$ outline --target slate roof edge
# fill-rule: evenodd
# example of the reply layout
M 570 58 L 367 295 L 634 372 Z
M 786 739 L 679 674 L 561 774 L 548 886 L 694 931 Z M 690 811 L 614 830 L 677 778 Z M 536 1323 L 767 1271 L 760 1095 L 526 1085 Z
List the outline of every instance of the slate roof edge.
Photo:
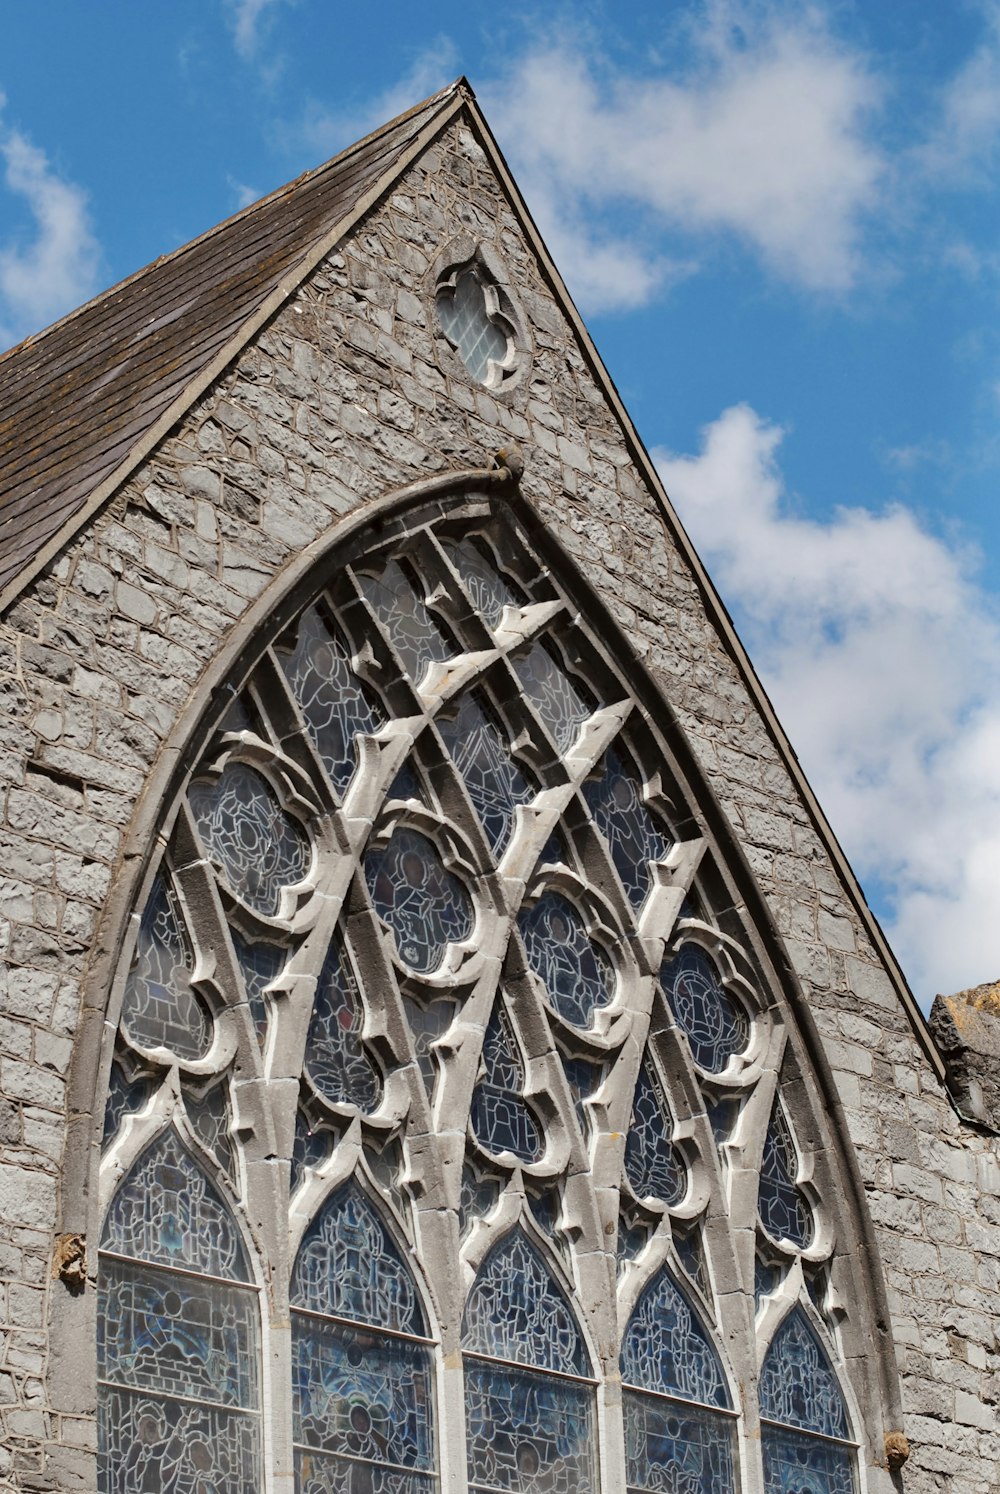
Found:
M 701 589 L 708 613 L 725 643 L 799 793 L 816 832 L 839 875 L 847 895 L 891 979 L 918 1042 L 940 1083 L 954 1105 L 945 1065 L 929 1027 L 891 947 L 814 792 L 725 605 L 672 504 L 656 468 L 583 321 L 512 176 L 490 128 L 470 88 L 469 111 L 481 140 L 567 315 L 595 377 L 617 417 L 634 460 L 646 479 L 668 526 Z
M 199 237 L 152 263 L 160 266 L 164 260 L 182 255 L 190 248 L 309 178 L 344 160 L 361 147 L 440 101 L 440 107 L 386 171 L 352 204 L 350 210 L 310 244 L 209 363 L 199 370 L 113 469 L 0 592 L 1 617 L 40 572 L 113 495 L 311 273 L 394 182 L 430 144 L 473 95 L 465 77 L 461 77 L 447 88 L 398 116 L 330 160 L 215 226 Z M 122 287 L 141 277 L 152 266 L 147 266 L 9 351 L 17 352 L 43 339 L 50 331 L 118 292 Z

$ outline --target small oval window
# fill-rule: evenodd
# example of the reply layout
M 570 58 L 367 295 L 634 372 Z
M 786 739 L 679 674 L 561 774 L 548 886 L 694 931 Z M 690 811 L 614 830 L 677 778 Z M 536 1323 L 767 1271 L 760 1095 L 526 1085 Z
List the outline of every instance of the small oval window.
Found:
M 472 258 L 452 268 L 439 280 L 436 300 L 439 323 L 448 341 L 456 351 L 472 377 L 488 387 L 497 388 L 505 384 L 513 373 L 522 341 L 518 334 L 516 315 L 507 295 L 494 279 L 477 251 Z

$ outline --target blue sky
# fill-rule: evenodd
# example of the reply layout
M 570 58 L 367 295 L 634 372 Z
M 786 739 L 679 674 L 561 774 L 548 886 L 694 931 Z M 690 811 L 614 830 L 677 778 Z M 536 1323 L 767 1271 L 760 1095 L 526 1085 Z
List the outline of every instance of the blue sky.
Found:
M 806 768 L 921 999 L 1000 976 L 1000 327 L 1000 192 L 1000 0 L 907 0 L 907 4 L 712 0 L 654 4 L 350 5 L 324 0 L 50 0 L 6 8 L 0 83 L 0 346 L 11 343 L 330 154 L 463 71 L 470 79 L 633 416 L 736 619 Z

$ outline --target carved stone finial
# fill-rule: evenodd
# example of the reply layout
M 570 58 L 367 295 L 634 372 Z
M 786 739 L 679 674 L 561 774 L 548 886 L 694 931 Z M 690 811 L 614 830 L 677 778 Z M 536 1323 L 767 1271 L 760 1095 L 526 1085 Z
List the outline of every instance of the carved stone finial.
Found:
M 891 1431 L 886 1434 L 885 1441 L 885 1449 L 888 1468 L 892 1472 L 898 1471 L 906 1462 L 910 1453 L 910 1449 L 907 1437 L 902 1431 Z
M 523 453 L 520 447 L 515 444 L 499 449 L 495 454 L 495 464 L 500 469 L 506 469 L 514 483 L 518 483 L 523 475 L 525 465 Z
M 70 1291 L 77 1293 L 83 1291 L 86 1281 L 86 1243 L 83 1235 L 70 1233 L 57 1236 L 52 1265 L 52 1277 L 62 1281 Z

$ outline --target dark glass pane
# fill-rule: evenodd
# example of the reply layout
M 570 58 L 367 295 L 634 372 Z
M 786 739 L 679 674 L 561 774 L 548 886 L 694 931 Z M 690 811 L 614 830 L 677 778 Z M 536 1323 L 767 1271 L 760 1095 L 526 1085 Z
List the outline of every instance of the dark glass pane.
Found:
M 244 1287 L 228 1286 L 173 1272 L 104 1258 L 100 1260 L 97 1352 L 99 1378 L 121 1385 L 167 1395 L 204 1399 L 234 1407 L 255 1408 L 258 1402 L 258 1306 L 256 1294 Z
M 759 1182 L 758 1207 L 762 1224 L 773 1240 L 780 1241 L 787 1240 L 802 1250 L 807 1248 L 813 1236 L 813 1223 L 811 1211 L 795 1181 L 798 1171 L 798 1160 L 792 1135 L 779 1101 L 775 1100 L 764 1145 Z
M 387 802 L 394 800 L 401 800 L 405 802 L 411 800 L 421 801 L 423 797 L 423 792 L 418 774 L 411 761 L 406 761 L 397 773 L 387 792 L 386 797 Z
M 842 1393 L 827 1357 L 801 1309 L 795 1308 L 785 1319 L 776 1333 L 766 1354 L 759 1382 L 760 1415 L 764 1418 L 806 1431 L 844 1439 L 851 1436 Z
M 597 1480 L 594 1393 L 589 1386 L 572 1383 L 535 1371 L 485 1363 L 467 1357 L 465 1364 L 466 1425 L 470 1489 L 485 1491 L 508 1491 L 518 1494 L 596 1494 Z
M 471 902 L 461 882 L 445 869 L 433 844 L 424 836 L 407 829 L 397 829 L 385 849 L 371 851 L 365 859 L 365 875 L 377 914 L 394 931 L 399 958 L 417 972 L 430 972 L 441 963 L 448 943 L 462 941 L 473 932 L 473 912 Z
M 566 1020 L 584 1028 L 592 1026 L 594 1012 L 613 1000 L 615 980 L 611 963 L 602 950 L 589 939 L 579 913 L 565 898 L 549 889 L 532 908 L 521 912 L 518 923 L 529 962 L 543 982 L 553 1008 Z
M 330 1150 L 333 1134 L 328 1129 L 315 1129 L 305 1111 L 301 1107 L 297 1110 L 290 1178 L 290 1188 L 293 1192 L 302 1180 L 305 1167 L 317 1167 L 326 1157 Z
M 234 930 L 231 930 L 234 949 L 242 976 L 255 1032 L 262 1052 L 266 1044 L 269 1015 L 269 1003 L 264 993 L 268 985 L 277 978 L 283 968 L 286 952 L 280 947 L 262 942 L 249 942 Z
M 383 722 L 382 714 L 368 697 L 352 667 L 350 651 L 338 633 L 327 624 L 317 607 L 307 608 L 300 618 L 294 651 L 278 650 L 277 656 L 300 707 L 307 727 L 339 798 L 343 798 L 356 769 L 355 739 L 358 735 L 375 733 Z
M 503 367 L 508 357 L 509 345 L 507 336 L 492 320 L 487 304 L 485 290 L 476 271 L 470 268 L 459 273 L 453 287 L 445 287 L 438 293 L 437 306 L 442 328 L 457 350 L 471 376 L 482 383 L 489 378 L 491 361 Z
M 467 1302 L 463 1322 L 463 1346 L 466 1350 L 536 1367 L 580 1375 L 590 1374 L 588 1355 L 569 1303 L 537 1251 L 517 1229 L 498 1242 L 481 1267 Z
M 377 1331 L 321 1321 L 292 1313 L 293 1349 L 294 1441 L 309 1448 L 400 1468 L 429 1470 L 433 1467 L 431 1354 L 427 1346 L 387 1336 Z
M 719 1147 L 729 1140 L 733 1134 L 741 1111 L 741 1102 L 739 1098 L 724 1097 L 705 1107 L 716 1145 Z
M 260 1423 L 257 1415 L 193 1405 L 161 1396 L 101 1386 L 98 1395 L 98 1487 L 106 1494 L 214 1494 L 258 1494 L 264 1483 L 260 1457 Z
M 515 806 L 529 802 L 534 797 L 535 789 L 512 758 L 507 735 L 469 692 L 462 699 L 457 715 L 451 720 L 438 719 L 438 725 L 444 742 L 466 784 L 471 799 L 495 856 L 499 859 L 507 845 L 513 828 Z
M 675 1230 L 673 1238 L 676 1251 L 684 1269 L 706 1298 L 710 1298 L 711 1292 L 699 1227 L 696 1225 L 689 1228 Z
M 684 1195 L 687 1185 L 686 1169 L 670 1139 L 672 1128 L 668 1110 L 658 1082 L 647 1059 L 641 1064 L 636 1087 L 631 1125 L 626 1140 L 625 1169 L 630 1185 L 638 1198 L 652 1197 L 667 1206 L 675 1205 Z
M 389 561 L 378 578 L 363 574 L 358 576 L 359 586 L 384 627 L 406 671 L 414 682 L 419 683 L 429 663 L 444 661 L 452 656 L 453 649 L 431 617 L 424 601 L 397 562 Z
M 471 1164 L 467 1162 L 463 1170 L 460 1210 L 460 1227 L 464 1235 L 476 1220 L 486 1217 L 496 1204 L 500 1193 L 500 1184 L 497 1178 L 482 1172 Z
M 766 1494 L 853 1494 L 856 1489 L 856 1455 L 852 1450 L 822 1441 L 808 1435 L 764 1425 L 761 1430 Z
M 491 629 L 500 622 L 505 606 L 519 607 L 524 604 L 524 597 L 499 571 L 474 540 L 466 539 L 459 542 L 445 542 L 446 550 L 467 591 L 476 610 Z
M 532 1216 L 545 1234 L 551 1236 L 555 1231 L 559 1215 L 559 1197 L 554 1187 L 549 1187 L 545 1191 L 537 1193 L 530 1190 L 525 1194 Z
M 437 1487 L 437 1479 L 432 1475 L 387 1468 L 335 1454 L 324 1454 L 297 1448 L 295 1456 L 296 1494 L 431 1494 Z
M 457 1002 L 446 999 L 436 1000 L 426 1005 L 404 996 L 403 1002 L 410 1028 L 417 1060 L 428 1094 L 432 1094 L 438 1071 L 438 1065 L 434 1050 L 434 1044 L 451 1026 L 457 1010 Z
M 652 1232 L 652 1226 L 637 1215 L 631 1217 L 623 1210 L 619 1219 L 618 1248 L 620 1269 L 628 1262 L 635 1260 L 648 1243 Z
M 594 704 L 581 687 L 573 682 L 557 662 L 550 649 L 537 641 L 527 653 L 511 661 L 522 687 L 554 741 L 560 753 L 565 753 L 575 741 L 580 728 L 594 710 Z
M 118 1062 L 112 1062 L 108 1096 L 106 1104 L 103 1137 L 104 1142 L 110 1141 L 116 1134 L 125 1116 L 140 1109 L 152 1092 L 153 1085 L 149 1079 L 143 1078 L 130 1083 L 124 1070 Z
M 220 866 L 233 892 L 262 915 L 273 916 L 278 912 L 282 890 L 301 881 L 309 871 L 312 859 L 308 839 L 300 826 L 281 807 L 273 791 L 261 774 L 241 763 L 229 763 L 216 782 L 194 781 L 189 790 L 189 802 L 200 834 L 210 857 Z
M 116 1192 L 106 1218 L 101 1241 L 101 1248 L 145 1261 L 243 1281 L 250 1280 L 245 1253 L 228 1205 L 171 1129 L 160 1133 L 141 1155 Z
M 581 1127 L 586 1135 L 587 1117 L 583 1102 L 595 1093 L 603 1081 L 605 1074 L 605 1065 L 563 1054 L 561 1056 L 564 1070 L 574 1100 L 574 1104 Z
M 132 1042 L 147 1049 L 166 1047 L 182 1059 L 194 1060 L 206 1056 L 212 1041 L 212 1020 L 190 985 L 191 953 L 166 880 L 162 874 L 156 877 L 141 920 L 134 957 L 124 992 L 121 1019 L 125 1033 Z
M 673 842 L 643 802 L 640 786 L 612 751 L 605 758 L 603 775 L 584 784 L 584 795 L 596 824 L 606 839 L 616 868 L 629 899 L 636 911 L 642 906 L 650 886 L 649 862 L 665 860 Z
M 622 1345 L 621 1368 L 624 1381 L 630 1385 L 683 1399 L 725 1408 L 730 1407 L 730 1398 L 718 1355 L 704 1327 L 687 1298 L 668 1271 L 663 1267 L 644 1290 L 630 1320 Z
M 734 1423 L 728 1418 L 711 1411 L 628 1391 L 623 1396 L 628 1491 L 667 1491 L 671 1494 L 731 1494 L 735 1490 L 734 1467 Z
M 755 1258 L 755 1309 L 759 1311 L 763 1301 L 775 1291 L 781 1280 L 782 1274 L 780 1268 L 764 1260 L 758 1254 Z
M 317 984 L 305 1055 L 305 1070 L 320 1094 L 330 1103 L 354 1105 L 365 1114 L 373 1112 L 381 1102 L 383 1090 L 381 1075 L 366 1051 L 361 1036 L 364 1016 L 360 995 L 348 960 L 339 952 L 336 936 L 331 940 Z
M 494 1154 L 509 1152 L 524 1162 L 535 1162 L 541 1157 L 544 1147 L 541 1132 L 523 1097 L 524 1068 L 499 998 L 484 1039 L 482 1058 L 484 1072 L 473 1093 L 471 1115 L 473 1133 L 485 1151 Z
M 713 962 L 696 944 L 685 944 L 677 955 L 665 963 L 661 970 L 661 983 L 677 1023 L 687 1037 L 694 1061 L 707 1072 L 718 1073 L 725 1069 L 731 1056 L 744 1051 L 749 1040 L 749 1021 L 745 1010 L 722 986 Z
M 196 1136 L 209 1153 L 213 1155 L 230 1176 L 234 1175 L 235 1162 L 230 1131 L 231 1119 L 227 1096 L 227 1086 L 224 1082 L 214 1084 L 204 1095 L 197 1095 L 188 1084 L 183 1085 L 184 1101 L 189 1121 Z
M 425 1332 L 423 1313 L 412 1278 L 380 1217 L 356 1184 L 348 1181 L 333 1194 L 308 1229 L 297 1258 L 291 1288 L 291 1304 L 317 1312 L 419 1335 Z

